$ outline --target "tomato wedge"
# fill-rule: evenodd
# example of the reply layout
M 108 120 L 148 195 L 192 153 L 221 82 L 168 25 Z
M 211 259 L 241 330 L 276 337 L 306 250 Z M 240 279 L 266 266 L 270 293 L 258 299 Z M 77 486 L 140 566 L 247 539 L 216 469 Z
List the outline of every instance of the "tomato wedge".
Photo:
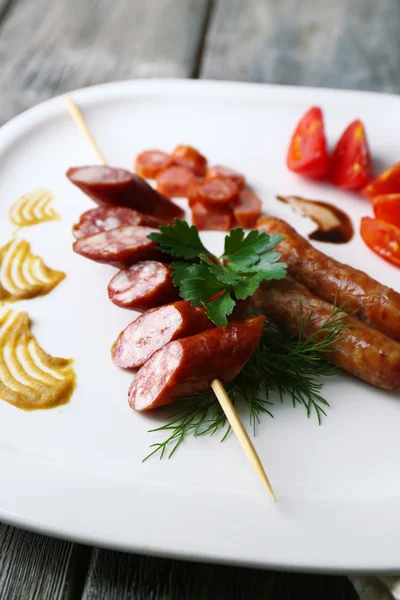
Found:
M 380 220 L 364 216 L 361 220 L 360 234 L 367 246 L 385 260 L 399 267 L 400 267 L 400 228 Z
M 371 199 L 375 196 L 390 194 L 396 194 L 400 193 L 400 161 L 386 170 L 374 179 L 365 187 L 361 190 L 361 194 Z
M 386 194 L 388 195 L 375 196 L 372 200 L 374 212 L 376 218 L 394 225 L 400 228 L 400 194 Z
M 321 108 L 317 107 L 312 107 L 300 120 L 295 130 L 291 140 L 287 156 L 287 167 L 294 172 L 312 178 L 322 179 L 328 174 L 328 156 L 326 140 L 324 130 L 323 116 Z
M 359 189 L 368 184 L 371 179 L 371 158 L 365 130 L 363 123 L 359 120 L 355 120 L 344 131 L 337 144 L 331 159 L 331 179 L 333 184 L 341 188 L 348 189 Z

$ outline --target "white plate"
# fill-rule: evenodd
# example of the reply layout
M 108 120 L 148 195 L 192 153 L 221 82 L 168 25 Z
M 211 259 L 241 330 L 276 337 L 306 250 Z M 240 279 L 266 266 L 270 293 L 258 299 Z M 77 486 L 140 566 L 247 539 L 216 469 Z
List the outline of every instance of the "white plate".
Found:
M 75 358 L 78 386 L 69 404 L 60 409 L 27 413 L 0 402 L 0 518 L 5 521 L 58 536 L 136 552 L 282 568 L 355 571 L 400 569 L 399 537 L 400 485 L 400 396 L 382 392 L 342 374 L 325 386 L 324 392 L 332 405 L 321 427 L 299 407 L 294 410 L 289 401 L 274 408 L 275 419 L 264 417 L 255 442 L 279 499 L 274 506 L 245 459 L 233 435 L 221 445 L 217 438 L 188 440 L 171 460 L 140 462 L 157 436 L 146 431 L 162 421 L 159 415 L 143 416 L 128 409 L 127 390 L 132 376 L 113 367 L 109 355 L 110 344 L 134 315 L 109 303 L 105 288 L 114 270 L 80 258 L 71 251 L 71 225 L 92 203 L 63 176 L 69 166 L 96 162 L 91 150 L 71 120 L 61 97 L 28 110 L 0 130 L 0 241 L 5 243 L 11 230 L 7 217 L 8 207 L 19 195 L 41 186 L 54 189 L 62 221 L 29 228 L 23 234 L 52 267 L 67 271 L 67 279 L 48 296 L 19 304 L 30 311 L 38 341 L 52 354 Z M 169 149 L 184 141 L 200 148 L 211 160 L 242 170 L 263 198 L 265 212 L 283 216 L 305 234 L 313 225 L 276 201 L 273 195 L 294 193 L 333 202 L 351 214 L 357 231 L 361 215 L 371 215 L 370 202 L 358 196 L 298 178 L 286 171 L 284 159 L 289 137 L 300 115 L 313 103 L 324 107 L 329 141 L 332 145 L 349 122 L 358 116 L 364 120 L 378 168 L 398 160 L 400 100 L 396 97 L 366 93 L 258 85 L 167 80 L 116 83 L 82 90 L 74 94 L 110 164 L 131 168 L 133 156 L 145 148 Z M 364 247 L 357 233 L 350 245 L 318 245 L 328 253 L 366 271 L 384 283 L 400 288 L 400 273 Z M 208 233 L 207 241 L 220 245 L 224 236 Z

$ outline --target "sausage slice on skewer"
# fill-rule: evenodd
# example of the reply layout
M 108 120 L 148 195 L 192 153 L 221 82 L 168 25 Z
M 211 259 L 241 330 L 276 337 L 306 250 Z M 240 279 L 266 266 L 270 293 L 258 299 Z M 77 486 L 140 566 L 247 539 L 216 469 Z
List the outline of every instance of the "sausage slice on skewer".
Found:
M 176 302 L 148 311 L 132 322 L 118 337 L 111 350 L 114 363 L 121 368 L 132 369 L 142 366 L 157 350 L 173 340 L 192 335 L 216 326 L 209 320 L 203 307 L 193 307 L 189 301 L 181 300 Z
M 157 248 L 156 244 L 149 239 L 148 235 L 156 230 L 151 228 L 139 226 L 127 226 L 121 227 L 76 240 L 73 245 L 73 250 L 77 253 L 96 262 L 105 263 L 122 268 L 128 267 L 132 264 L 141 260 L 163 259 L 163 255 Z
M 179 293 L 178 288 L 174 286 L 172 278 L 171 269 L 167 264 L 155 261 L 141 261 L 126 269 L 120 270 L 112 279 L 108 286 L 108 293 L 112 302 L 120 307 L 135 310 L 142 312 L 174 301 L 179 299 Z
M 98 204 L 107 204 L 115 206 L 123 206 L 134 209 L 158 218 L 167 219 L 172 222 L 174 218 L 184 218 L 184 211 L 179 207 L 156 191 L 143 179 L 124 169 L 100 165 L 73 167 L 67 171 L 67 178 Z
M 255 317 L 241 321 L 233 321 L 225 327 L 215 328 L 168 344 L 154 354 L 139 371 L 135 377 L 128 393 L 130 407 L 141 412 L 169 404 L 179 399 L 209 390 L 211 381 L 216 378 L 225 383 L 230 382 L 241 371 L 260 341 L 263 329 L 264 317 Z
M 160 224 L 165 224 L 165 221 L 143 213 L 125 207 L 111 206 L 104 205 L 87 211 L 82 214 L 78 223 L 73 226 L 72 232 L 75 238 L 78 239 L 113 229 L 122 226 L 132 225 L 153 227 L 157 228 Z

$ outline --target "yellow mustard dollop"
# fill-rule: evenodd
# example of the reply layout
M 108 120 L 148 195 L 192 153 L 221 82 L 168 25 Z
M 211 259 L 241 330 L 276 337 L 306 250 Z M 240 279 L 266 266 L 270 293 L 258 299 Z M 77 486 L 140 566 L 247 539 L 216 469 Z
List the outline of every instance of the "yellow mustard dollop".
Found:
M 9 310 L 0 317 L 0 399 L 10 403 L 19 408 L 29 410 L 53 408 L 68 402 L 76 386 L 76 376 L 72 366 L 72 359 L 56 358 L 46 353 L 40 346 L 30 329 L 30 320 L 27 312 L 18 312 Z
M 54 195 L 50 190 L 44 189 L 39 189 L 23 195 L 18 198 L 11 207 L 9 211 L 9 216 L 12 223 L 19 227 L 29 226 L 41 223 L 60 219 L 59 215 L 53 207 Z
M 65 273 L 51 269 L 45 265 L 41 257 L 33 255 L 31 252 L 29 243 L 24 240 L 20 240 L 14 239 L 0 249 L 0 301 L 7 301 L 11 302 L 47 294 L 64 279 Z

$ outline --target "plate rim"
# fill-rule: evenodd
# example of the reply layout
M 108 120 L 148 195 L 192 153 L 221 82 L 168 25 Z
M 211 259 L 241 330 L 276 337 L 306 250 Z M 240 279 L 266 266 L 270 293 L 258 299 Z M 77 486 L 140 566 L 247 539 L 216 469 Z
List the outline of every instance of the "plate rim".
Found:
M 322 541 L 318 528 L 324 525 L 323 520 L 314 523 L 317 527 L 314 533 L 317 552 L 302 555 L 298 554 L 291 558 L 279 549 L 275 556 L 266 554 L 261 557 L 235 557 L 220 545 L 219 550 L 201 548 L 193 544 L 193 538 L 180 543 L 180 548 L 171 548 L 167 541 L 164 545 L 153 541 L 146 542 L 144 538 L 135 540 L 116 539 L 107 531 L 86 531 L 84 526 L 74 527 L 69 518 L 62 522 L 62 516 L 58 509 L 50 508 L 50 512 L 44 515 L 40 502 L 40 492 L 34 489 L 30 518 L 23 507 L 13 507 L 13 492 L 10 488 L 19 474 L 20 480 L 17 486 L 26 481 L 40 483 L 51 477 L 55 485 L 53 502 L 65 503 L 65 484 L 68 483 L 69 494 L 79 493 L 75 486 L 82 483 L 81 476 L 63 469 L 49 461 L 34 460 L 21 455 L 12 455 L 0 447 L 0 479 L 7 489 L 0 503 L 0 518 L 3 522 L 48 535 L 79 542 L 130 552 L 196 561 L 215 562 L 255 567 L 263 567 L 312 572 L 343 573 L 368 573 L 372 572 L 393 573 L 400 569 L 400 560 L 392 553 L 392 560 L 378 560 L 376 554 L 369 554 L 371 561 L 364 566 L 356 561 L 351 564 L 330 558 L 320 558 L 318 543 Z M 160 79 L 125 80 L 100 84 L 77 89 L 42 102 L 21 113 L 0 127 L 0 151 L 33 126 L 37 126 L 41 121 L 62 116 L 62 103 L 66 95 L 71 95 L 84 104 L 93 104 L 119 94 L 166 92 L 176 96 L 183 89 L 190 97 L 199 92 L 211 98 L 215 89 L 226 94 L 240 87 L 242 93 L 258 97 L 260 92 L 276 96 L 296 96 L 301 95 L 304 99 L 317 93 L 319 98 L 345 98 L 344 105 L 351 99 L 355 102 L 361 95 L 367 101 L 374 102 L 378 99 L 398 103 L 399 97 L 391 93 L 309 87 L 287 86 L 271 84 L 224 81 L 177 79 Z M 400 504 L 398 496 L 365 502 L 368 506 L 362 519 L 371 518 L 377 508 L 381 512 L 381 505 L 387 503 L 396 510 Z M 174 488 L 175 492 L 163 490 L 173 507 L 173 498 L 180 486 L 169 486 L 127 481 L 130 496 L 133 500 L 138 489 L 155 487 Z M 400 525 L 396 529 L 394 520 L 387 519 L 391 513 L 389 509 L 382 517 L 385 531 L 395 539 L 400 532 Z M 276 525 L 277 516 L 275 506 L 265 504 L 265 516 L 270 525 Z M 204 491 L 218 497 L 214 504 L 223 509 L 228 492 Z M 365 538 L 365 542 L 375 543 L 375 536 L 382 535 L 382 531 L 372 529 Z M 119 528 L 130 513 L 126 506 L 115 522 Z M 352 502 L 336 500 L 326 504 L 343 505 Z M 235 507 L 239 507 L 243 494 L 237 494 Z M 235 512 L 228 508 L 226 518 L 233 517 Z M 190 516 L 182 504 L 182 515 L 186 518 Z M 296 527 L 301 531 L 302 521 L 295 520 Z M 329 506 L 328 514 L 335 515 L 334 507 Z M 325 504 L 319 499 L 314 499 L 316 504 Z M 156 519 L 157 525 L 162 526 L 160 519 Z M 301 498 L 299 505 L 306 504 Z M 29 464 L 30 472 L 25 476 Z M 87 490 L 87 498 L 92 496 Z M 90 501 L 97 500 L 94 495 Z M 308 505 L 313 503 L 307 498 Z M 291 534 L 286 532 L 289 540 Z M 241 534 L 235 530 L 235 535 Z M 307 509 L 305 514 L 310 516 Z

